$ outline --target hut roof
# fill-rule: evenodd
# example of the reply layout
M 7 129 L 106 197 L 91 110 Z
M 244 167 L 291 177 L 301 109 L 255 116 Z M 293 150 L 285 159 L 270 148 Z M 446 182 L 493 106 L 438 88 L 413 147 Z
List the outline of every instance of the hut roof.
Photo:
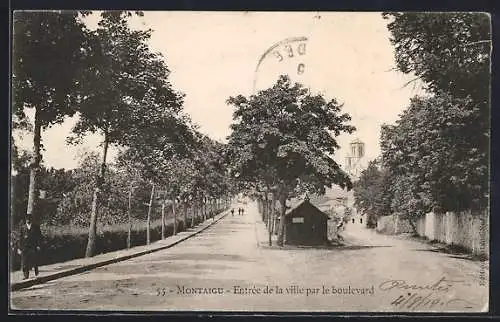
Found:
M 316 210 L 321 214 L 330 219 L 330 217 L 323 211 L 311 203 L 309 199 L 306 199 L 302 200 L 293 200 L 290 205 L 290 209 L 289 207 L 284 215 L 287 216 L 293 212 L 294 212 L 301 208 L 306 207 L 312 208 Z
M 343 203 L 343 201 L 352 198 L 352 191 L 347 191 L 337 186 L 327 189 L 325 195 L 311 195 L 311 203 L 319 209 L 325 211 L 326 211 L 332 207 L 335 207 Z

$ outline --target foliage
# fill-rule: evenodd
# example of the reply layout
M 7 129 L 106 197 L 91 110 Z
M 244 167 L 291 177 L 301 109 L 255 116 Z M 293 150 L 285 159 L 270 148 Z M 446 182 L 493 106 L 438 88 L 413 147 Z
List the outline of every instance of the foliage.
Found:
M 167 79 L 170 72 L 160 54 L 151 52 L 148 43 L 152 30 L 131 30 L 127 20 L 134 14 L 127 11 L 103 11 L 97 29 L 91 33 L 91 56 L 90 60 L 93 64 L 84 72 L 84 97 L 79 106 L 80 117 L 73 129 L 75 135 L 68 141 L 77 144 L 86 132 L 98 133 L 103 136 L 103 157 L 100 168 L 96 170 L 99 178 L 95 183 L 90 211 L 90 224 L 87 256 L 92 256 L 95 248 L 97 217 L 103 192 L 110 183 L 105 181 L 108 145 L 135 146 L 144 145 L 144 140 L 155 141 L 160 144 L 174 141 L 176 132 L 168 128 L 177 123 L 178 118 L 172 116 L 181 111 L 182 97 L 172 89 Z M 170 131 L 170 135 L 163 135 Z M 135 13 L 141 15 L 141 11 Z
M 167 86 L 166 79 L 169 72 L 162 60 L 160 55 L 151 52 L 147 43 L 151 35 L 151 30 L 131 30 L 127 23 L 130 13 L 118 11 L 106 12 L 102 13 L 97 29 L 91 33 L 92 54 L 90 60 L 93 64 L 84 72 L 85 88 L 85 97 L 79 106 L 80 118 L 73 130 L 76 135 L 70 142 L 79 140 L 87 131 L 103 134 L 107 143 L 126 144 L 130 133 L 139 134 L 133 125 L 138 121 L 148 117 L 144 114 L 148 108 L 154 110 L 153 106 L 147 103 L 151 103 L 151 96 L 158 93 L 175 96 Z M 145 104 L 140 104 L 146 100 Z
M 390 174 L 386 169 L 382 168 L 377 159 L 368 163 L 368 167 L 362 171 L 359 180 L 354 185 L 354 196 L 355 200 L 354 204 L 357 209 L 369 215 L 377 217 L 391 214 L 391 199 L 392 201 Z
M 18 121 L 13 125 L 27 123 L 25 108 L 36 108 L 43 128 L 63 121 L 65 116 L 73 114 L 81 91 L 81 81 L 80 76 L 87 63 L 88 31 L 80 19 L 82 15 L 88 15 L 84 12 L 70 11 L 59 12 L 53 11 L 38 12 L 28 11 L 16 11 L 13 16 L 13 64 L 12 77 L 13 99 L 12 109 Z
M 491 38 L 490 16 L 486 13 L 455 12 L 441 13 L 427 13 L 409 12 L 407 13 L 383 13 L 384 18 L 392 20 L 388 24 L 388 28 L 391 33 L 391 42 L 395 48 L 395 57 L 398 69 L 405 73 L 413 73 L 424 81 L 432 92 L 439 92 L 444 91 L 455 97 L 463 98 L 471 95 L 476 100 L 488 101 L 489 91 L 489 82 Z
M 170 149 L 160 145 L 149 144 L 141 148 L 134 145 L 119 155 L 119 164 L 134 163 L 138 172 L 144 177 L 159 185 L 161 190 L 166 190 L 168 199 L 193 200 L 201 201 L 202 198 L 222 198 L 228 194 L 230 185 L 223 161 L 224 145 L 213 140 L 193 130 L 193 133 L 186 133 L 189 139 L 184 141 L 187 154 L 175 153 Z M 190 146 L 186 144 L 191 140 Z
M 64 194 L 74 189 L 74 182 L 72 179 L 72 171 L 67 171 L 63 169 L 45 168 L 42 163 L 40 170 L 39 177 L 40 185 L 40 189 L 45 192 L 44 196 L 39 202 L 38 207 L 41 215 L 40 219 L 42 222 L 52 220 L 56 214 L 58 205 L 61 201 Z M 30 178 L 30 171 L 29 164 L 31 157 L 31 153 L 23 150 L 19 152 L 13 144 L 12 165 L 16 173 L 11 176 L 11 204 L 13 225 L 15 225 L 22 220 L 27 209 L 28 194 L 28 190 Z
M 353 211 L 352 208 L 346 206 L 345 208 L 344 206 L 344 211 L 343 216 L 344 220 L 345 220 L 349 219 L 352 214 Z
M 39 193 L 38 180 L 38 174 L 42 157 L 40 152 L 43 148 L 41 134 L 42 130 L 54 124 L 62 122 L 66 116 L 74 114 L 76 106 L 82 97 L 82 73 L 88 67 L 89 37 L 88 31 L 80 18 L 89 12 L 47 11 L 43 12 L 27 11 L 18 11 L 14 13 L 13 32 L 13 64 L 12 75 L 14 128 L 30 129 L 24 109 L 34 108 L 33 143 L 33 152 L 30 167 L 30 177 L 26 212 L 35 216 L 34 220 L 38 222 L 40 210 L 37 203 Z
M 231 191 L 231 180 L 228 174 L 225 159 L 226 146 L 205 136 L 199 137 L 200 147 L 194 158 L 195 165 L 199 172 L 194 184 L 195 190 L 207 197 L 215 198 L 219 198 L 235 191 Z
M 480 151 L 488 148 L 479 145 L 481 135 L 474 126 L 477 115 L 477 108 L 469 100 L 455 99 L 444 95 L 427 98 L 413 98 L 410 107 L 402 114 L 395 127 L 383 129 L 382 149 L 384 164 L 398 176 L 407 176 L 415 181 L 414 185 L 417 193 L 426 195 L 428 209 L 438 208 L 442 211 L 456 211 L 478 206 L 486 202 L 486 187 L 488 179 L 488 166 L 484 162 L 483 156 Z
M 233 118 L 236 122 L 231 126 L 232 132 L 229 138 L 229 150 L 233 173 L 237 176 L 239 180 L 273 186 L 283 183 L 288 191 L 292 191 L 298 183 L 312 191 L 324 191 L 325 187 L 335 184 L 351 189 L 351 183 L 347 175 L 331 157 L 339 147 L 334 137 L 342 132 L 351 133 L 355 129 L 345 123 L 351 119 L 347 114 L 340 114 L 341 106 L 334 99 L 328 102 L 320 95 L 312 95 L 299 84 L 292 85 L 288 77 L 282 75 L 274 86 L 248 98 L 241 95 L 229 98 L 227 102 L 236 108 Z
M 73 171 L 72 179 L 74 188 L 66 193 L 58 205 L 57 213 L 49 223 L 54 225 L 69 224 L 80 227 L 88 227 L 89 223 L 89 214 L 92 201 L 93 191 L 96 184 L 96 174 L 100 165 L 99 155 L 95 153 L 89 153 L 82 159 L 78 168 Z M 119 172 L 109 168 L 108 175 L 108 180 L 103 184 L 100 212 L 99 221 L 100 225 L 110 225 L 127 222 L 128 192 L 131 179 L 125 172 Z M 134 182 L 136 188 L 134 192 L 134 198 L 132 206 L 132 212 L 135 217 L 141 217 L 145 211 L 144 203 L 148 201 L 148 190 L 147 184 L 139 180 Z
M 383 13 L 384 17 L 391 20 L 388 24 L 398 69 L 405 73 L 413 73 L 424 81 L 430 94 L 430 97 L 414 97 L 395 125 L 382 127 L 381 145 L 383 166 L 390 172 L 391 191 L 394 196 L 392 203 L 395 212 L 412 218 L 429 211 L 443 212 L 486 207 L 488 198 L 489 126 L 489 103 L 491 34 L 488 14 L 481 13 Z

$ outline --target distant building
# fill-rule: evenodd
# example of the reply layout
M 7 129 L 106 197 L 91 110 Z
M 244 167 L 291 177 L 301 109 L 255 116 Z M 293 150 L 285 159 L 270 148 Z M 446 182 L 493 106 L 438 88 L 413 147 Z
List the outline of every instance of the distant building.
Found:
M 352 141 L 349 145 L 348 153 L 345 159 L 345 163 L 344 168 L 351 178 L 354 181 L 358 179 L 361 173 L 366 167 L 365 148 L 365 144 L 357 138 Z
M 347 155 L 345 159 L 344 169 L 351 179 L 352 183 L 359 179 L 362 171 L 367 167 L 368 161 L 365 155 L 365 144 L 358 138 L 357 138 L 350 142 L 348 149 Z M 351 190 L 347 195 L 347 201 L 345 205 L 348 208 L 350 208 L 350 214 L 347 219 L 350 224 L 356 224 L 365 226 L 367 223 L 367 218 L 366 214 L 360 213 L 354 205 L 354 197 Z

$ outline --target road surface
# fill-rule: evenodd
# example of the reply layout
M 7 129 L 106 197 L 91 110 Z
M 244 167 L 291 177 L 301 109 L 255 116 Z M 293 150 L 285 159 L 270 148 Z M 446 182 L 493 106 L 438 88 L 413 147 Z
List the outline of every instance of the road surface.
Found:
M 175 311 L 193 310 L 204 311 L 267 311 L 394 312 L 422 311 L 445 312 L 475 312 L 487 310 L 488 288 L 481 276 L 485 269 L 480 263 L 432 251 L 431 245 L 390 236 L 379 235 L 357 224 L 349 224 L 343 233 L 349 246 L 329 249 L 293 248 L 281 249 L 265 246 L 265 235 L 254 204 L 248 204 L 244 216 L 230 215 L 202 233 L 169 249 L 96 269 L 85 273 L 56 280 L 11 293 L 12 308 L 21 309 Z

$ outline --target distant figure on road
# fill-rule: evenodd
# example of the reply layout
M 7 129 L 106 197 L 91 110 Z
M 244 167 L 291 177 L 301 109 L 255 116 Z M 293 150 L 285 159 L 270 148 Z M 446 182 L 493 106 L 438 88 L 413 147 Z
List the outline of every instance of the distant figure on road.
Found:
M 42 237 L 39 225 L 32 222 L 31 214 L 26 215 L 24 224 L 22 224 L 20 229 L 18 253 L 21 257 L 21 263 L 24 279 L 28 279 L 31 268 L 34 268 L 35 276 L 38 276 L 39 272 L 38 267 L 38 254 L 40 250 L 41 239 Z
M 241 215 L 241 208 L 238 208 L 238 215 Z
M 241 208 L 241 215 L 245 214 L 244 213 L 244 208 Z
M 234 216 L 234 208 L 232 208 L 231 211 L 232 216 Z
M 355 219 L 353 217 L 352 221 L 353 225 L 355 223 Z

